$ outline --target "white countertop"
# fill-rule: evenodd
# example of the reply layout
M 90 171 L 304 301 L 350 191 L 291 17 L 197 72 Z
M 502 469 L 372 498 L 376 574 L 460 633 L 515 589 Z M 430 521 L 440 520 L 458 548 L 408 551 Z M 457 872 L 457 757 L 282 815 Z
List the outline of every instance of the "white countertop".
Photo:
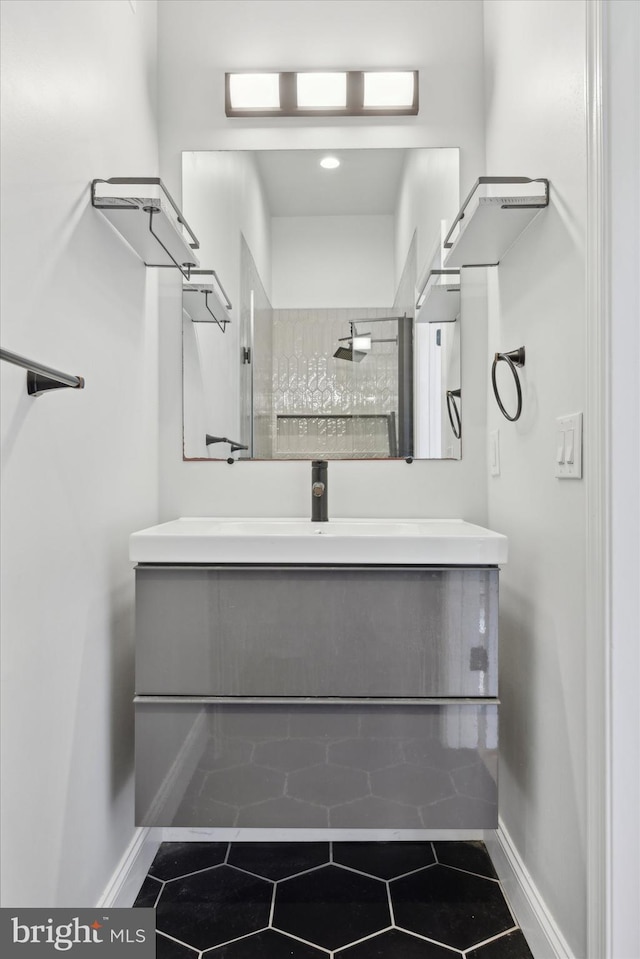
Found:
M 327 523 L 314 523 L 304 518 L 249 518 L 185 517 L 133 533 L 130 538 L 130 559 L 140 563 L 186 564 L 199 563 L 310 563 L 468 565 L 497 565 L 507 561 L 507 536 L 458 519 L 418 519 L 331 518 Z

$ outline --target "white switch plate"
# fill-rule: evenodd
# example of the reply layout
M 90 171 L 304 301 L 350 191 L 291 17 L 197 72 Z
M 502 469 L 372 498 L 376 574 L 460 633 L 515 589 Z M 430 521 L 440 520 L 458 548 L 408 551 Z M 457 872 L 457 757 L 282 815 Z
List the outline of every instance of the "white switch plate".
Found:
M 554 447 L 556 454 L 555 474 L 557 478 L 568 479 L 582 479 L 582 426 L 583 416 L 581 412 L 560 417 L 556 421 L 556 431 Z
M 490 432 L 489 439 L 489 455 L 490 475 L 495 476 L 500 476 L 500 455 L 499 430 Z

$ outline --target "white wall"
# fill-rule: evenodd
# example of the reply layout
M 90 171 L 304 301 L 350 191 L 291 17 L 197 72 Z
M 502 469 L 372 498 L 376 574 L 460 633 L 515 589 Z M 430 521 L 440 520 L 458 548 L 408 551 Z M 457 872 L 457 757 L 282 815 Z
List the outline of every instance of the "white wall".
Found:
M 90 182 L 94 177 L 157 175 L 156 92 L 156 3 L 138 0 L 136 14 L 126 0 L 95 0 L 91 3 L 7 0 L 2 5 L 2 347 L 87 379 L 85 391 L 65 390 L 36 398 L 26 396 L 24 371 L 2 363 L 2 905 L 41 906 L 96 904 L 133 833 L 132 746 L 133 644 L 133 574 L 128 558 L 128 533 L 157 521 L 157 317 L 155 279 L 90 202 Z
M 607 118 L 608 149 L 606 159 L 608 182 L 610 301 L 612 325 L 611 348 L 611 521 L 612 525 L 611 626 L 612 639 L 610 689 L 611 727 L 608 731 L 612 776 L 609 793 L 611 890 L 610 915 L 611 957 L 640 957 L 640 924 L 637 917 L 640 898 L 640 715 L 640 645 L 637 638 L 640 619 L 640 395 L 638 372 L 640 368 L 640 214 L 640 4 L 617 0 L 607 5 L 605 61 L 605 107 Z
M 232 305 L 231 322 L 223 333 L 215 323 L 185 324 L 183 330 L 184 370 L 185 454 L 190 457 L 227 456 L 228 447 L 205 445 L 205 433 L 240 439 L 240 373 L 239 358 L 243 327 L 241 321 L 241 235 L 245 236 L 267 291 L 271 285 L 271 241 L 270 218 L 254 155 L 251 151 L 240 152 L 214 151 L 210 152 L 185 152 L 184 159 L 183 212 L 200 243 L 198 254 L 201 269 L 214 269 Z M 169 277 L 166 281 L 170 287 L 178 284 L 179 277 Z M 201 427 L 201 419 L 209 425 L 204 432 Z
M 509 536 L 510 556 L 501 576 L 501 703 L 500 804 L 502 820 L 551 913 L 576 956 L 586 956 L 586 751 L 585 611 L 586 490 L 589 480 L 561 481 L 554 477 L 555 417 L 585 410 L 587 396 L 586 369 L 585 238 L 586 226 L 585 3 L 572 0 L 485 0 L 486 116 L 487 173 L 550 178 L 552 200 L 490 276 L 489 353 L 526 346 L 526 365 L 523 371 L 524 413 L 516 425 L 502 418 L 491 396 L 488 429 L 500 429 L 501 475 L 489 481 L 489 525 Z
M 441 240 L 441 224 L 444 219 L 450 225 L 455 217 L 464 197 L 459 195 L 460 172 L 460 158 L 457 149 L 443 149 L 436 151 L 413 151 L 408 153 L 399 196 L 396 218 L 396 271 L 399 278 L 415 230 L 417 229 L 417 258 L 418 280 L 422 275 L 426 267 L 430 265 L 433 252 Z
M 159 10 L 160 92 L 160 139 L 162 175 L 171 190 L 180 193 L 182 150 L 320 148 L 329 140 L 334 148 L 397 147 L 461 147 L 461 189 L 463 196 L 482 170 L 484 159 L 482 77 L 482 0 L 371 3 L 366 0 L 242 0 L 210 0 L 163 0 Z M 486 492 L 484 424 L 486 370 L 477 358 L 487 353 L 482 322 L 482 280 L 467 283 L 462 362 L 468 424 L 462 462 L 368 463 L 336 463 L 331 466 L 331 503 L 336 515 L 386 515 L 459 516 L 482 523 L 486 520 Z M 180 295 L 172 278 L 163 277 L 161 307 L 161 517 L 196 514 L 307 515 L 310 508 L 309 463 L 182 463 L 181 410 L 176 400 L 181 388 Z M 421 70 L 421 105 L 418 117 L 345 121 L 314 119 L 227 120 L 224 115 L 224 71 L 246 68 L 301 68 L 318 65 L 357 68 L 410 66 Z
M 383 307 L 392 303 L 395 295 L 393 235 L 394 219 L 391 215 L 352 216 L 272 217 L 273 287 L 272 306 L 276 309 L 299 308 L 318 308 Z

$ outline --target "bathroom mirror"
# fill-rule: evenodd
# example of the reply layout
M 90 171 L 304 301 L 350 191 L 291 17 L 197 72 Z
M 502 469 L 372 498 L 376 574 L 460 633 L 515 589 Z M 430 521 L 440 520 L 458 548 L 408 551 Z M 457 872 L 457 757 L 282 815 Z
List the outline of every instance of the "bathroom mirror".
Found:
M 441 240 L 459 209 L 459 151 L 455 149 L 392 149 L 188 152 L 183 154 L 183 213 L 200 241 L 200 269 L 214 270 L 218 281 L 196 274 L 184 281 L 183 306 L 183 451 L 184 459 L 287 459 L 460 458 L 459 420 L 450 416 L 452 390 L 461 419 L 460 312 L 443 322 L 428 322 L 415 303 L 430 266 L 440 266 Z M 219 309 L 225 300 L 232 304 L 226 315 Z

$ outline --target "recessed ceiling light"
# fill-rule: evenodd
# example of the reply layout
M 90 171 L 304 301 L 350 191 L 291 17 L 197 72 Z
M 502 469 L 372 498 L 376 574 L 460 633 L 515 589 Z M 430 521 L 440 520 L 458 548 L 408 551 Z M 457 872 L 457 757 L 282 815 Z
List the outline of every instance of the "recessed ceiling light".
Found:
M 320 164 L 322 168 L 327 169 L 335 169 L 340 166 L 340 161 L 338 158 L 331 156 L 327 156 L 320 160 Z

